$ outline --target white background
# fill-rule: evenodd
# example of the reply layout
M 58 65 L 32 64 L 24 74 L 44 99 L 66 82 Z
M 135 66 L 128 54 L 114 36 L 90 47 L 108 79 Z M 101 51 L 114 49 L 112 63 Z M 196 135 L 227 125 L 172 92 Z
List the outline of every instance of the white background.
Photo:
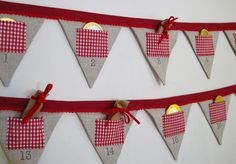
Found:
M 207 79 L 191 48 L 182 32 L 179 32 L 179 37 L 170 57 L 166 86 L 157 83 L 138 46 L 131 32 L 127 27 L 122 29 L 93 88 L 89 89 L 81 70 L 57 21 L 53 20 L 46 20 L 36 36 L 16 72 L 9 87 L 5 88 L 0 83 L 0 96 L 29 97 L 33 90 L 42 89 L 50 82 L 55 85 L 48 99 L 71 100 L 93 100 L 116 99 L 135 99 L 158 98 L 208 90 L 236 84 L 236 58 L 223 33 L 220 33 L 216 50 L 211 80 Z M 235 96 L 231 96 L 231 102 L 223 139 L 223 145 L 219 146 L 197 103 L 192 105 L 186 129 L 186 133 L 180 151 L 178 161 L 174 161 L 162 139 L 149 118 L 143 110 L 138 113 L 137 117 L 141 122 L 141 126 L 133 123 L 126 139 L 117 164 L 150 164 L 154 163 L 171 164 L 223 164 L 221 163 L 232 164 L 236 163 L 236 119 Z M 178 21 L 201 22 L 236 22 L 235 12 L 236 0 L 231 0 L 224 1 L 220 0 L 150 0 L 122 0 L 118 1 L 114 0 L 105 1 L 83 0 L 30 1 L 26 0 L 11 0 L 15 2 L 71 9 L 117 15 L 158 19 L 163 19 L 173 15 L 179 17 Z M 99 164 L 101 161 L 92 146 L 75 114 L 69 114 L 65 113 L 60 120 L 54 131 L 40 160 L 39 164 L 76 164 Z M 0 163 L 5 164 L 9 163 L 0 148 Z

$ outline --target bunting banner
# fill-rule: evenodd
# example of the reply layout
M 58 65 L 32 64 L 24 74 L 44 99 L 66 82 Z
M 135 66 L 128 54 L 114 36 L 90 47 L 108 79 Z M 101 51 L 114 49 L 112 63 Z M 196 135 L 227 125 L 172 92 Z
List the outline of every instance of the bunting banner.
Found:
M 21 113 L 16 111 L 0 111 L 0 124 L 1 122 L 0 131 L 0 144 L 6 155 L 10 163 L 15 164 L 37 164 L 39 160 L 54 129 L 56 125 L 62 114 L 62 113 L 49 114 L 44 112 L 40 113 L 39 117 L 32 119 L 26 124 L 22 124 L 21 117 L 20 118 Z
M 26 16 L 13 15 L 0 13 L 0 78 L 4 86 L 8 86 L 10 83 L 11 79 L 13 76 L 15 71 L 23 58 L 33 39 L 43 23 L 44 19 L 40 18 L 33 18 Z
M 235 53 L 236 45 L 236 22 L 224 23 L 198 23 L 176 22 L 177 18 L 171 16 L 169 19 L 161 20 L 134 18 L 108 15 L 55 8 L 31 5 L 0 1 L 0 77 L 4 85 L 8 86 L 13 75 L 18 65 L 25 54 L 37 32 L 42 24 L 44 19 L 51 19 L 59 21 L 61 26 L 87 81 L 89 87 L 92 88 L 101 70 L 122 27 L 130 28 L 134 35 L 141 49 L 144 56 L 151 68 L 157 80 L 159 80 L 166 85 L 166 75 L 168 67 L 168 63 L 174 46 L 177 41 L 178 32 L 183 30 L 189 42 L 207 77 L 210 78 L 212 70 L 219 32 L 224 32 Z

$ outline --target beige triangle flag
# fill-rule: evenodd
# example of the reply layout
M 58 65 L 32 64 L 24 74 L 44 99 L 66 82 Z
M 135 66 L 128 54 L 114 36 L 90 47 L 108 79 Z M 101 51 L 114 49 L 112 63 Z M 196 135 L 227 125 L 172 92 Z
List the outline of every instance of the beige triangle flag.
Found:
M 123 119 L 119 120 L 106 120 L 106 115 L 105 115 L 101 113 L 77 113 L 91 142 L 104 164 L 116 164 L 123 146 L 126 137 L 133 121 L 134 120 L 130 119 L 130 123 L 126 124 L 127 123 L 124 123 Z M 135 110 L 134 112 L 129 112 L 134 116 L 135 116 L 137 112 Z
M 185 106 L 181 106 L 182 112 L 179 112 L 171 114 L 165 114 L 167 109 L 163 108 L 155 109 L 149 109 L 145 111 L 149 114 L 149 115 L 153 121 L 157 129 L 168 147 L 174 159 L 177 160 L 179 152 L 183 138 L 188 117 L 191 105 L 183 105 Z
M 199 35 L 199 32 L 195 31 L 184 31 L 184 32 L 188 39 L 193 50 L 194 50 L 195 54 L 199 61 L 207 77 L 210 78 L 211 74 L 212 67 L 213 65 L 214 55 L 218 38 L 219 31 L 211 31 L 207 36 L 203 36 Z
M 62 114 L 63 113 L 57 113 L 53 114 L 42 112 L 39 114 L 38 118 L 30 119 L 29 122 L 24 125 L 22 125 L 20 117 L 21 113 L 13 111 L 0 111 L 0 144 L 5 153 L 7 158 L 11 164 L 37 164 L 50 137 L 56 125 Z
M 225 34 L 234 52 L 236 55 L 236 30 L 228 30 L 223 32 L 225 33 Z
M 95 24 L 95 26 L 89 26 L 93 28 L 99 27 L 99 30 L 90 29 L 88 25 L 88 28 L 84 28 L 87 23 L 77 22 L 71 21 L 59 20 L 64 32 L 71 47 L 78 61 L 90 88 L 93 86 L 102 68 L 115 41 L 120 31 L 121 27 L 117 26 L 105 25 L 101 25 Z
M 226 122 L 228 109 L 229 104 L 230 100 L 230 96 L 225 96 L 224 99 L 224 101 L 218 102 L 214 102 L 213 100 L 209 100 L 201 102 L 199 102 L 199 104 L 205 117 L 209 124 L 219 144 L 221 145 L 222 143 L 223 134 Z
M 161 42 L 159 43 L 160 37 L 161 39 L 161 34 L 156 33 L 155 30 L 143 28 L 134 28 L 132 27 L 131 29 L 137 40 L 139 44 L 144 56 L 149 64 L 156 78 L 157 79 L 161 80 L 161 81 L 164 85 L 166 82 L 166 74 L 169 60 L 170 54 L 176 42 L 178 32 L 176 31 L 170 30 L 168 33 L 168 38 L 163 38 Z
M 14 74 L 14 73 L 23 57 L 24 57 L 25 53 L 29 47 L 33 39 L 40 28 L 44 21 L 44 19 L 39 18 L 35 18 L 23 16 L 14 15 L 6 14 L 0 14 L 0 46 L 1 44 L 0 51 L 0 79 L 4 85 L 4 86 L 8 86 Z

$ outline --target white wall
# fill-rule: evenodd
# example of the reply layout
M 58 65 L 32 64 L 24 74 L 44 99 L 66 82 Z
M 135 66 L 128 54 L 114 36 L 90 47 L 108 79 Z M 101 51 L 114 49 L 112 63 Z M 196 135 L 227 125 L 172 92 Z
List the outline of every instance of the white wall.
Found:
M 162 86 L 156 82 L 129 28 L 123 28 L 93 88 L 89 89 L 77 62 L 58 23 L 53 20 L 46 20 L 37 35 L 15 74 L 9 87 L 5 88 L 0 84 L 0 96 L 28 97 L 33 89 L 41 89 L 49 82 L 53 83 L 54 87 L 48 99 L 74 100 L 129 99 L 137 99 L 158 98 L 183 94 L 208 90 L 226 86 L 236 84 L 236 58 L 223 33 L 220 33 L 212 73 L 212 78 L 208 80 L 182 32 L 179 32 L 179 36 L 170 59 L 166 86 Z M 218 145 L 199 107 L 194 103 L 191 110 L 185 136 L 180 150 L 178 162 L 174 161 L 167 148 L 148 116 L 141 110 L 137 116 L 142 125 L 133 124 L 126 140 L 118 162 L 120 164 L 150 164 L 154 163 L 173 164 L 223 164 L 221 163 L 232 164 L 236 163 L 236 123 L 235 96 L 232 96 L 222 146 Z M 231 0 L 224 1 L 220 0 L 172 0 L 148 0 L 119 0 L 100 1 L 90 0 L 83 1 L 77 0 L 36 1 L 20 0 L 10 0 L 16 2 L 25 3 L 94 12 L 135 17 L 163 19 L 172 15 L 180 17 L 178 21 L 203 22 L 236 22 L 235 12 L 236 0 Z M 81 124 L 75 114 L 64 114 L 56 127 L 40 160 L 39 164 L 73 164 L 78 163 L 85 164 L 90 163 L 97 164 L 101 162 L 86 135 Z M 8 164 L 7 159 L 0 149 L 0 164 Z

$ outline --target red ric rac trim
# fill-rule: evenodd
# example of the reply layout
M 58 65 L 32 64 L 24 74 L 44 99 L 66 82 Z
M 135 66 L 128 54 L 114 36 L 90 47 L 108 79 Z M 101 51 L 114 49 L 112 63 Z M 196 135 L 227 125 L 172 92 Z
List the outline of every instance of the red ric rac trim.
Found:
M 209 91 L 183 95 L 173 97 L 157 99 L 135 100 L 129 100 L 129 105 L 126 109 L 126 111 L 143 110 L 155 108 L 166 108 L 172 104 L 177 103 L 181 106 L 181 105 L 185 105 L 213 99 L 218 95 L 225 96 L 236 93 L 236 85 L 226 87 Z M 114 106 L 115 101 L 102 101 L 104 100 L 98 101 L 61 101 L 49 100 L 45 100 L 44 107 L 42 112 L 48 112 L 52 113 L 57 112 L 100 112 L 105 113 L 105 111 L 112 109 Z M 0 97 L 0 110 L 4 110 L 23 111 L 25 106 L 26 106 L 29 99 L 23 98 Z
M 92 21 L 101 24 L 131 27 L 145 28 L 156 29 L 157 25 L 160 24 L 161 20 L 135 18 L 116 16 L 101 14 L 85 12 L 72 10 L 63 9 L 48 7 L 39 6 L 24 4 L 9 2 L 0 1 L 0 13 L 13 14 L 25 16 L 43 18 L 52 19 L 56 19 L 56 20 L 60 19 L 73 21 L 90 22 Z M 236 30 L 236 22 L 222 23 L 199 23 L 177 22 L 173 22 L 172 30 L 193 31 L 198 31 L 204 28 L 210 31 L 235 30 Z

